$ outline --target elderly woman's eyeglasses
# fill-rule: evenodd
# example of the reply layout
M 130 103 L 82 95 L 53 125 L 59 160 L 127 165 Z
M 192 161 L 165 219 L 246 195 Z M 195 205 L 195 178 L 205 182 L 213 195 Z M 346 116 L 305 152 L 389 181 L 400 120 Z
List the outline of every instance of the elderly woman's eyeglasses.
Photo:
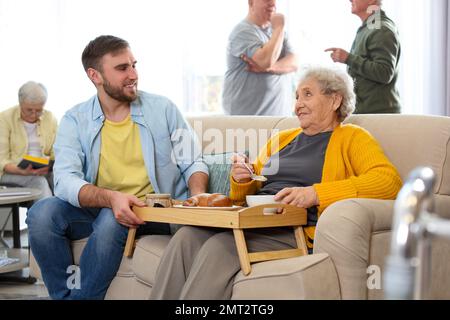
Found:
M 27 115 L 28 116 L 37 116 L 39 117 L 43 114 L 43 110 L 39 110 L 23 108 L 22 110 L 23 114 Z

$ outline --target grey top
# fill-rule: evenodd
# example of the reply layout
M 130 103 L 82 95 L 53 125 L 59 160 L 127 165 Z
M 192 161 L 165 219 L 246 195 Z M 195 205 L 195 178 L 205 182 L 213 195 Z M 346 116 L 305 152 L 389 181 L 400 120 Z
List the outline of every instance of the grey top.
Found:
M 258 194 L 265 195 L 273 195 L 285 188 L 298 187 L 308 187 L 321 182 L 325 155 L 332 132 L 324 132 L 313 136 L 309 136 L 303 133 L 299 135 L 277 154 L 271 157 L 261 172 L 269 179 L 264 184 Z M 317 207 L 308 208 L 308 225 L 315 225 L 317 222 Z M 278 172 L 274 174 L 270 174 L 268 168 L 276 166 L 278 160 Z
M 272 28 L 270 27 L 264 29 L 243 19 L 233 30 L 229 37 L 227 51 L 227 69 L 225 76 L 223 94 L 223 105 L 225 114 L 232 115 L 263 115 L 286 116 L 292 115 L 293 111 L 293 93 L 295 89 L 295 85 L 292 73 L 280 75 L 268 73 L 254 73 L 246 70 L 247 65 L 240 57 L 244 54 L 251 58 L 259 48 L 269 41 L 272 34 Z M 280 59 L 293 52 L 286 35 L 285 37 Z

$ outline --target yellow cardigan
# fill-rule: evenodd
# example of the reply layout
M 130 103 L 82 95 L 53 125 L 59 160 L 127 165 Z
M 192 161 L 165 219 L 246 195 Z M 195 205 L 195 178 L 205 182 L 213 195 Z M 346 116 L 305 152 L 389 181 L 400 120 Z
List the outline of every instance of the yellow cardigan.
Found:
M 28 151 L 28 138 L 20 114 L 20 106 L 16 106 L 0 113 L 0 178 L 4 173 L 4 168 L 6 164 L 13 163 L 18 164 L 23 156 Z M 44 111 L 38 122 L 37 132 L 40 139 L 42 149 L 42 153 L 46 156 L 50 156 L 51 159 L 54 159 L 53 146 L 55 139 L 57 128 L 57 120 L 50 111 L 44 109 Z
M 344 125 L 340 124 L 333 132 L 326 151 L 321 183 L 313 185 L 318 196 L 319 202 L 319 216 L 330 205 L 340 200 L 354 198 L 395 199 L 402 185 L 402 181 L 396 169 L 387 158 L 377 141 L 363 128 L 350 124 Z M 254 164 L 255 172 L 260 174 L 264 166 L 272 155 L 278 152 L 286 146 L 302 132 L 302 128 L 298 128 L 283 131 L 271 138 L 261 151 Z M 247 183 L 238 183 L 231 177 L 230 198 L 235 201 L 244 201 L 247 194 L 255 194 L 261 187 L 261 183 L 254 181 Z M 304 228 L 309 247 L 313 247 L 311 241 L 314 237 L 315 227 Z

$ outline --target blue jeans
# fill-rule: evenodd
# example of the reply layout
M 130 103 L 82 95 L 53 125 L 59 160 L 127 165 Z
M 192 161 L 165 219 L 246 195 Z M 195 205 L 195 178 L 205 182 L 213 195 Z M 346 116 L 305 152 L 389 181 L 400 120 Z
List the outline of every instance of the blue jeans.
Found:
M 103 299 L 110 284 L 117 272 L 121 262 L 128 232 L 128 228 L 123 226 L 117 222 L 111 209 L 107 208 L 98 209 L 78 208 L 56 197 L 52 197 L 41 200 L 33 205 L 28 211 L 26 222 L 29 229 L 29 245 L 41 270 L 44 282 L 52 299 Z M 71 241 L 82 239 L 89 237 L 80 259 L 79 272 L 79 286 L 75 280 L 74 274 L 75 269 L 71 245 Z M 158 223 L 148 223 L 144 226 L 139 228 L 136 234 L 170 234 L 170 228 L 168 224 Z

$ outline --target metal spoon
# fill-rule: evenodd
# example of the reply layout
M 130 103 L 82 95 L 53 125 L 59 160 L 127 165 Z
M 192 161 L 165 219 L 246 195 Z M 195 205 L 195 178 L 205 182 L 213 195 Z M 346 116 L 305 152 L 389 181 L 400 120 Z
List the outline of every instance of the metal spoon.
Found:
M 247 164 L 248 163 L 242 162 L 248 171 L 250 172 L 251 176 L 250 176 L 252 180 L 260 181 L 262 182 L 266 182 L 267 180 L 268 179 L 264 176 L 260 175 L 256 175 Z

